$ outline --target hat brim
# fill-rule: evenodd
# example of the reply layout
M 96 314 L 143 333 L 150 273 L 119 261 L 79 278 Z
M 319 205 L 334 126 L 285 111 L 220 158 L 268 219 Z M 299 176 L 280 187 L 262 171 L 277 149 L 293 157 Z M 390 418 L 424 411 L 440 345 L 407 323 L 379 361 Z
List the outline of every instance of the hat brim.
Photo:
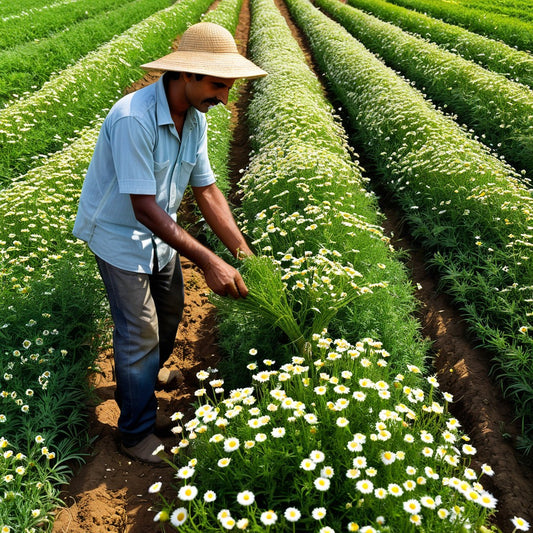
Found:
M 151 62 L 141 65 L 143 69 L 194 73 L 229 79 L 246 78 L 250 79 L 259 78 L 267 75 L 267 72 L 263 70 L 240 54 L 236 53 L 217 53 L 215 54 L 206 52 L 182 51 L 178 50 Z

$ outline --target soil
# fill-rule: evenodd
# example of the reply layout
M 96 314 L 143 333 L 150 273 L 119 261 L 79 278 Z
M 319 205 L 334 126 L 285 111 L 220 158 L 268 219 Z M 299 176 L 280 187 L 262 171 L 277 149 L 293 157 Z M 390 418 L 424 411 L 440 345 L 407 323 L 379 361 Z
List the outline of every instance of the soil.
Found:
M 408 267 L 417 286 L 420 305 L 419 315 L 424 335 L 432 340 L 435 369 L 442 389 L 454 394 L 453 415 L 459 419 L 478 451 L 474 466 L 484 463 L 490 464 L 495 472 L 494 478 L 484 478 L 484 484 L 499 500 L 496 524 L 505 533 L 512 532 L 510 518 L 520 516 L 533 523 L 533 466 L 515 451 L 515 441 L 520 429 L 513 419 L 512 411 L 489 376 L 489 355 L 471 345 L 464 322 L 445 296 L 437 292 L 435 279 L 425 270 L 423 256 L 410 239 L 393 207 L 381 205 L 386 217 L 385 231 L 393 237 L 394 244 L 409 251 Z M 64 507 L 57 512 L 53 533 L 148 533 L 161 530 L 153 520 L 160 495 L 148 493 L 148 487 L 158 481 L 163 481 L 163 494 L 172 498 L 171 479 L 173 471 L 170 467 L 154 468 L 129 459 L 119 452 L 116 440 L 118 409 L 114 400 L 114 385 L 112 353 L 109 349 L 100 354 L 98 361 L 101 372 L 93 377 L 93 386 L 99 402 L 88 406 L 90 413 L 90 434 L 95 438 L 85 464 L 77 469 L 70 483 L 63 492 Z M 181 369 L 186 380 L 177 390 L 157 391 L 160 411 L 167 415 L 189 409 L 197 386 L 196 373 L 201 369 L 215 367 L 220 358 L 217 348 L 216 316 L 207 296 L 208 291 L 200 271 L 189 261 L 182 258 L 186 297 L 184 316 L 177 336 L 175 349 L 167 365 Z M 234 109 L 234 142 L 230 164 L 236 173 L 247 165 L 248 150 L 245 117 L 247 88 L 243 87 L 243 96 Z M 245 0 L 236 37 L 241 53 L 245 54 L 249 23 L 248 4 Z M 158 73 L 149 73 L 129 90 L 135 90 L 156 80 Z M 305 51 L 305 42 L 290 23 L 296 37 Z M 176 437 L 163 440 L 167 448 L 175 444 Z M 278 5 L 287 18 L 285 7 Z

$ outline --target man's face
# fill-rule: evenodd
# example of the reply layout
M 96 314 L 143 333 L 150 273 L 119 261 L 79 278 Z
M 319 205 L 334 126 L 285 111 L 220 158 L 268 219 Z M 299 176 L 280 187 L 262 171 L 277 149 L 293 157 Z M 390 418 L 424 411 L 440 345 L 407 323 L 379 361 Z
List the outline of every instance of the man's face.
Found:
M 199 81 L 194 74 L 185 74 L 186 84 L 185 93 L 188 103 L 200 111 L 205 113 L 212 107 L 220 103 L 227 105 L 229 92 L 235 81 L 235 79 L 222 78 L 205 75 Z

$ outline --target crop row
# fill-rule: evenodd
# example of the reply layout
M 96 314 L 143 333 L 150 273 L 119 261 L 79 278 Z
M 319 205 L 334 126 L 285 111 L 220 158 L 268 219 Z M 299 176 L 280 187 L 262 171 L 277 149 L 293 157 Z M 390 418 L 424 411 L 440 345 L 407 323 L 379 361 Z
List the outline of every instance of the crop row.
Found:
M 479 342 L 492 349 L 502 383 L 524 424 L 524 432 L 530 442 L 533 428 L 528 406 L 532 400 L 531 389 L 531 317 L 528 311 L 533 294 L 531 252 L 533 203 L 530 191 L 520 183 L 515 172 L 464 131 L 450 118 L 437 111 L 410 84 L 380 62 L 345 30 L 305 1 L 289 0 L 291 11 L 309 38 L 315 59 L 348 113 L 362 152 L 375 166 L 376 178 L 402 209 L 414 235 L 418 238 L 439 270 L 445 285 L 458 302 Z
M 482 140 L 505 157 L 520 170 L 525 170 L 528 177 L 533 177 L 533 95 L 532 91 L 459 56 L 423 39 L 413 36 L 390 23 L 384 22 L 355 8 L 342 4 L 337 0 L 319 0 L 317 4 L 330 14 L 371 51 L 382 58 L 387 65 L 400 72 L 436 103 L 457 115 L 457 120 L 466 124 L 480 136 Z
M 175 35 L 186 28 L 188 23 L 198 18 L 210 5 L 210 0 L 184 0 L 145 19 L 122 34 L 109 41 L 48 81 L 40 90 L 0 111 L 0 186 L 34 166 L 36 160 L 62 148 L 63 144 L 76 134 L 77 130 L 87 125 L 98 114 L 107 110 L 122 94 L 122 89 L 141 75 L 142 69 L 131 65 L 139 65 L 168 52 L 169 44 Z
M 511 3 L 504 0 L 501 0 L 494 2 L 490 0 L 466 0 L 461 3 L 469 8 L 477 9 L 483 12 L 489 11 L 490 12 L 498 13 L 524 20 L 533 20 L 533 14 L 530 13 L 530 5 L 528 0 L 516 0 Z
M 483 16 L 479 16 L 479 10 L 455 4 L 449 4 L 436 0 L 393 0 L 393 3 L 439 18 L 447 22 L 467 28 L 472 31 L 504 42 L 521 50 L 533 52 L 533 24 L 530 22 L 512 18 L 494 13 L 489 10 L 484 11 Z
M 80 452 L 87 444 L 85 403 L 88 369 L 92 368 L 96 346 L 90 339 L 98 339 L 101 334 L 101 290 L 96 280 L 96 271 L 86 248 L 72 237 L 71 230 L 84 173 L 96 140 L 97 130 L 84 132 L 76 143 L 49 159 L 43 166 L 35 168 L 13 187 L 0 191 L 0 299 L 2 303 L 2 319 L 0 326 L 2 373 L 0 377 L 0 446 L 3 455 L 0 461 L 1 494 L 0 511 L 0 527 L 12 527 L 6 531 L 28 531 L 48 518 L 58 504 L 59 485 L 66 482 L 74 461 L 82 459 Z
M 236 306 L 217 298 L 226 326 L 222 337 L 241 334 L 233 352 L 234 369 L 222 378 L 207 371 L 197 374 L 202 383 L 194 418 L 187 420 L 175 414 L 182 439 L 174 449 L 177 487 L 177 504 L 163 499 L 156 521 L 169 521 L 181 530 L 209 532 L 232 528 L 279 531 L 375 531 L 385 524 L 395 531 L 411 531 L 422 523 L 426 531 L 460 531 L 464 524 L 479 526 L 496 503 L 492 495 L 470 482 L 479 475 L 468 469 L 471 480 L 461 480 L 463 459 L 476 450 L 463 439 L 457 421 L 447 416 L 433 378 L 425 379 L 416 363 L 421 361 L 424 349 L 410 315 L 414 298 L 404 270 L 380 229 L 375 197 L 366 191 L 359 166 L 353 163 L 344 134 L 304 56 L 271 0 L 253 0 L 249 55 L 270 74 L 254 83 L 253 98 L 248 113 L 254 147 L 253 157 L 240 183 L 244 193 L 241 222 L 247 233 L 254 236 L 258 257 L 246 259 L 242 269 L 251 293 Z M 251 373 L 243 386 L 229 390 L 225 380 L 247 366 Z M 353 342 L 333 335 L 344 328 L 353 340 L 372 331 L 374 340 L 366 335 Z M 154 494 L 160 490 L 161 482 L 149 488 Z M 349 308 L 357 316 L 347 322 Z
M 435 43 L 449 51 L 456 53 L 468 60 L 474 61 L 494 72 L 500 73 L 517 82 L 533 87 L 533 57 L 529 53 L 518 50 L 500 41 L 488 38 L 460 27 L 426 15 L 383 0 L 347 0 L 349 5 L 364 10 L 405 30 L 419 35 Z
M 125 2 L 118 0 L 80 0 L 75 2 L 57 4 L 46 9 L 26 13 L 23 21 L 16 17 L 0 19 L 0 50 L 12 47 L 21 43 L 41 39 L 90 17 L 93 17 L 109 9 L 114 9 Z
M 114 8 L 108 5 L 105 11 L 91 18 L 74 25 L 60 32 L 39 40 L 21 44 L 10 49 L 0 51 L 0 68 L 3 73 L 0 83 L 0 102 L 7 106 L 10 100 L 26 97 L 50 78 L 52 74 L 67 67 L 98 46 L 157 11 L 170 5 L 171 0 L 135 0 Z
M 42 0 L 20 0 L 15 3 L 13 2 L 3 2 L 0 5 L 0 16 L 1 20 L 17 19 L 22 22 L 27 17 L 37 13 L 41 13 L 60 5 L 75 3 L 81 0 L 55 0 L 43 4 Z

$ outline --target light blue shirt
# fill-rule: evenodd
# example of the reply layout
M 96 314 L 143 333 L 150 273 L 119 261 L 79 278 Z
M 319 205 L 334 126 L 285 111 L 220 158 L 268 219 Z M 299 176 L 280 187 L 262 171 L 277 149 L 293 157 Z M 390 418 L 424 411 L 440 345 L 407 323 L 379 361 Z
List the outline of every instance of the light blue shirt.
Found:
M 115 104 L 104 121 L 82 189 L 77 216 L 73 232 L 75 236 L 87 242 L 92 251 L 107 262 L 124 270 L 143 273 L 152 273 L 155 249 L 160 269 L 174 256 L 175 251 L 135 219 L 129 194 L 155 195 L 156 201 L 176 222 L 176 213 L 188 184 L 199 187 L 210 185 L 215 182 L 207 152 L 207 125 L 205 115 L 192 107 L 187 112 L 181 140 L 171 117 L 162 77 L 157 82 L 124 97 Z

